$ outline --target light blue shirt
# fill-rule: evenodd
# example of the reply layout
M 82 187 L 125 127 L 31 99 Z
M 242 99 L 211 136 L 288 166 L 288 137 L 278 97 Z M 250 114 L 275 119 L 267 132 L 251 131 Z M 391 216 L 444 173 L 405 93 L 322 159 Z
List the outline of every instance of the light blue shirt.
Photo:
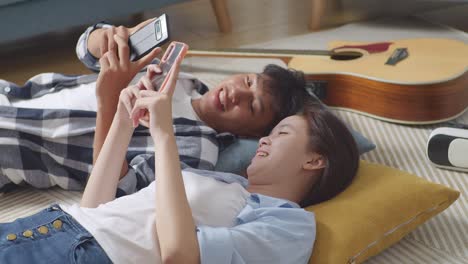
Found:
M 236 218 L 236 226 L 227 228 L 204 226 L 197 226 L 197 234 L 202 264 L 216 264 L 231 263 L 235 264 L 246 263 L 263 263 L 267 264 L 280 263 L 308 263 L 316 236 L 316 228 L 314 214 L 303 209 L 296 203 L 286 200 L 258 194 L 251 194 L 246 205 Z M 244 178 L 234 174 L 192 169 L 187 169 L 200 175 L 214 178 L 227 183 L 239 182 L 245 189 L 249 182 Z

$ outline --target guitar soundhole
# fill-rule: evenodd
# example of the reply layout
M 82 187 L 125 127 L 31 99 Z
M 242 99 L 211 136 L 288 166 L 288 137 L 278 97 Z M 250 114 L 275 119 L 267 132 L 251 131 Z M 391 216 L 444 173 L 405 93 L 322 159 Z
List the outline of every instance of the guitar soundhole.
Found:
M 331 59 L 334 60 L 351 60 L 356 59 L 362 57 L 363 54 L 355 51 L 341 51 L 343 52 L 339 52 L 333 53 L 331 55 Z

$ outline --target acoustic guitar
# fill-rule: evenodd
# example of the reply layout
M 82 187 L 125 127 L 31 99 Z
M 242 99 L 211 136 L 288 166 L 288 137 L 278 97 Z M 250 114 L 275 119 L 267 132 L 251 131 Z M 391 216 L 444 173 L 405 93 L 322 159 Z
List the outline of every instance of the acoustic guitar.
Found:
M 368 43 L 336 41 L 329 44 L 330 50 L 321 51 L 305 50 L 236 49 L 210 50 L 190 50 L 186 56 L 232 57 L 255 58 L 274 58 L 281 59 L 291 68 L 303 71 L 309 84 L 317 96 L 330 106 L 355 111 L 376 118 L 398 123 L 409 124 L 428 124 L 446 121 L 457 117 L 468 109 L 468 45 L 460 41 L 447 39 L 423 38 L 419 39 L 408 39 L 377 43 Z M 401 49 L 406 49 L 406 57 L 392 64 L 387 61 Z

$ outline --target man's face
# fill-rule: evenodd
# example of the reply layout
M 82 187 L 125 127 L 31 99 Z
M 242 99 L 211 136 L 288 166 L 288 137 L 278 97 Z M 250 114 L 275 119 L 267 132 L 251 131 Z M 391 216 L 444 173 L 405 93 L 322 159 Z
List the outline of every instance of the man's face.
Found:
M 273 97 L 267 92 L 268 88 L 263 86 L 269 82 L 263 82 L 270 77 L 264 75 L 252 73 L 250 74 L 244 74 L 234 75 L 226 79 L 208 92 L 194 105 L 194 109 L 202 120 L 209 126 L 220 132 L 228 132 L 242 136 L 260 136 L 274 119 L 273 102 Z

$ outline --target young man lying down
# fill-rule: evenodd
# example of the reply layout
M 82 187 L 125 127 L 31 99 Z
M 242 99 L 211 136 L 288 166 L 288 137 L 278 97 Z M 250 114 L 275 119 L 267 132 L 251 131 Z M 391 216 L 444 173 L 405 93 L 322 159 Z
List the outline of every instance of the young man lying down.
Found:
M 0 80 L 0 91 L 4 93 L 0 113 L 0 148 L 5 155 L 1 156 L 0 188 L 4 190 L 25 183 L 41 189 L 57 185 L 65 189 L 82 190 L 108 131 L 116 110 L 120 93 L 130 82 L 140 89 L 147 87 L 149 79 L 158 76 L 158 67 L 148 67 L 146 72 L 141 70 L 161 52 L 157 49 L 135 62 L 131 62 L 127 40 L 129 35 L 144 25 L 147 21 L 133 28 L 117 27 L 101 24 L 88 28 L 79 39 L 77 46 L 78 57 L 89 69 L 99 71 L 99 75 L 69 76 L 54 74 L 44 74 L 34 77 L 22 87 Z M 277 122 L 287 116 L 294 114 L 300 109 L 302 100 L 307 96 L 304 79 L 301 73 L 270 65 L 263 72 L 234 75 L 226 79 L 210 90 L 196 78 L 188 74 L 180 73 L 173 99 L 173 123 L 182 166 L 203 169 L 213 169 L 218 157 L 218 142 L 229 133 L 240 136 L 265 136 Z M 132 193 L 154 181 L 154 166 L 153 142 L 147 129 L 141 127 L 136 129 L 122 167 L 118 195 Z M 106 67 L 101 69 L 103 62 Z

